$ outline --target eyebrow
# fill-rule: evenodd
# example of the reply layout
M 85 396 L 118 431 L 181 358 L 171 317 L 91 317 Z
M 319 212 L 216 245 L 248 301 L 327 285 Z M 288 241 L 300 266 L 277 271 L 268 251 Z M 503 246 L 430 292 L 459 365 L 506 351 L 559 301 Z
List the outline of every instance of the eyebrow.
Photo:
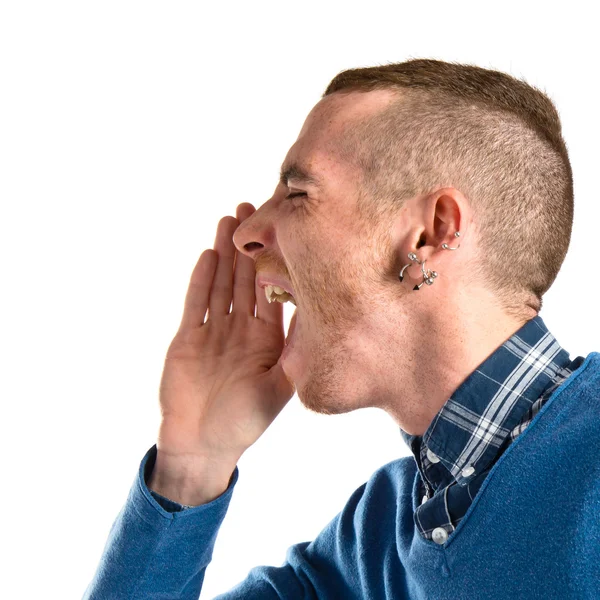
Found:
M 316 176 L 311 174 L 300 165 L 297 163 L 292 163 L 286 167 L 282 166 L 280 172 L 280 183 L 287 186 L 290 180 L 294 180 L 303 183 L 313 185 L 316 187 L 321 187 L 322 180 Z

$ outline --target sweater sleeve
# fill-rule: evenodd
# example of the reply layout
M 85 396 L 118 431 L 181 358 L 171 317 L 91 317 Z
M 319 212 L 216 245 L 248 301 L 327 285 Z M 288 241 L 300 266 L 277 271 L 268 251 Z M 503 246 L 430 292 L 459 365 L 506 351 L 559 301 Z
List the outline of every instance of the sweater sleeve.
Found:
M 180 505 L 160 496 L 156 498 L 147 488 L 146 479 L 153 467 L 156 456 L 156 445 L 145 456 L 125 504 L 112 526 L 96 574 L 86 590 L 82 600 L 198 600 L 207 567 L 210 563 L 217 534 L 226 514 L 239 473 L 236 466 L 226 492 L 208 504 L 182 510 Z M 289 547 L 283 566 L 259 566 L 251 569 L 246 579 L 214 600 L 274 600 L 287 599 L 320 600 L 365 598 L 371 593 L 378 597 L 406 598 L 404 584 L 392 590 L 393 596 L 385 596 L 390 590 L 383 577 L 384 572 L 395 572 L 394 579 L 401 583 L 404 579 L 402 567 L 389 549 L 394 547 L 394 521 L 396 496 L 388 493 L 391 489 L 386 477 L 375 476 L 355 490 L 340 513 L 334 517 L 312 542 L 302 542 Z
M 226 514 L 239 474 L 237 465 L 225 493 L 208 503 L 183 510 L 183 506 L 148 490 L 146 481 L 154 466 L 157 450 L 155 444 L 148 451 L 142 460 L 137 474 L 125 503 L 112 525 L 96 573 L 84 593 L 83 600 L 120 600 L 147 599 L 198 600 L 206 569 L 212 558 L 212 554 L 218 531 Z

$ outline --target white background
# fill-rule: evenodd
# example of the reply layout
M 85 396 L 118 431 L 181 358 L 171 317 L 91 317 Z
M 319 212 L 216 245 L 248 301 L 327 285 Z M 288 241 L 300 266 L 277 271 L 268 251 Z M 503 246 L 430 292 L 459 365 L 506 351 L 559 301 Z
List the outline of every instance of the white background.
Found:
M 2 376 L 2 546 L 10 555 L 3 560 L 1 598 L 80 598 L 95 571 L 111 525 L 124 502 L 144 454 L 155 441 L 159 421 L 158 390 L 165 352 L 178 326 L 191 270 L 204 249 L 212 248 L 218 220 L 246 200 L 258 207 L 271 196 L 283 158 L 330 79 L 342 69 L 422 58 L 464 62 L 508 72 L 546 91 L 558 106 L 575 176 L 576 207 L 572 246 L 556 283 L 546 296 L 541 316 L 572 357 L 600 349 L 596 260 L 598 244 L 598 59 L 594 18 L 577 2 L 562 3 L 560 12 L 541 2 L 466 3 L 332 2 L 35 2 L 8 0 L 0 7 L 0 168 L 2 292 L 1 328 Z M 239 461 L 240 477 L 206 574 L 202 599 L 229 590 L 257 564 L 281 565 L 289 545 L 313 538 L 339 512 L 351 493 L 381 465 L 409 453 L 394 422 L 374 408 L 332 418 L 308 413 L 295 396 L 261 439 Z M 286 328 L 294 307 L 285 305 Z M 381 369 L 403 368 L 392 362 Z

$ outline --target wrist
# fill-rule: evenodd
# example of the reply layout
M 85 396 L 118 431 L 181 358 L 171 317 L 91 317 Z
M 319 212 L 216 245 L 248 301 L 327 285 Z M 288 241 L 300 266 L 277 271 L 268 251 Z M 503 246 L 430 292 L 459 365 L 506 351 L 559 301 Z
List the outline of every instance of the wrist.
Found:
M 147 482 L 148 488 L 164 497 L 183 505 L 198 506 L 213 501 L 226 491 L 231 480 L 236 464 L 223 461 L 215 461 L 195 455 L 169 455 L 157 449 L 156 462 Z

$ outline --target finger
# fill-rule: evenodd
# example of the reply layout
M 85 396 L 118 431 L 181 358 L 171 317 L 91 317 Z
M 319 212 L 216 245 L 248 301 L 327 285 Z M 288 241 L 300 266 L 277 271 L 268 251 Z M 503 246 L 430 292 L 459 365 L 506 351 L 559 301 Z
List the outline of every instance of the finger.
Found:
M 233 234 L 239 225 L 238 220 L 230 215 L 222 218 L 219 222 L 215 239 L 214 249 L 218 256 L 218 260 L 215 274 L 213 280 L 209 300 L 209 318 L 212 316 L 229 314 L 232 301 L 233 275 L 233 269 L 236 250 L 233 240 Z
M 255 288 L 255 281 L 256 275 L 254 259 L 237 250 L 235 260 L 235 266 L 233 286 L 233 307 L 232 311 L 241 312 L 249 315 L 254 316 L 256 299 Z M 256 211 L 250 203 L 244 203 L 237 206 L 236 215 L 240 225 Z
M 180 330 L 200 327 L 204 322 L 208 305 L 210 291 L 217 264 L 217 256 L 214 250 L 208 250 L 203 251 L 192 273 L 186 296 L 183 314 L 180 326 Z

